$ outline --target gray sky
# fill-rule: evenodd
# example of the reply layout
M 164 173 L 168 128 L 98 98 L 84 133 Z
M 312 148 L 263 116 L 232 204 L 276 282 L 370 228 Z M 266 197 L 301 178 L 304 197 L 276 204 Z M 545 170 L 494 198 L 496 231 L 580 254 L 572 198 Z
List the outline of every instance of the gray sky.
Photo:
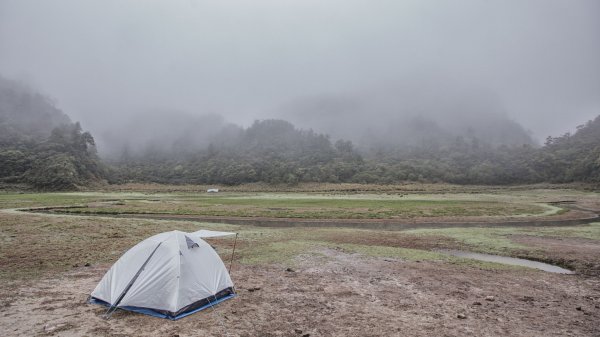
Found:
M 82 0 L 0 0 L 0 75 L 28 82 L 55 99 L 61 109 L 93 131 L 108 128 L 120 118 L 147 110 L 174 109 L 198 114 L 215 113 L 224 115 L 231 122 L 246 124 L 255 119 L 279 115 L 281 110 L 299 100 L 323 95 L 377 98 L 377 88 L 390 93 L 383 101 L 394 100 L 394 88 L 420 88 L 420 100 L 435 100 L 437 95 L 458 92 L 490 95 L 510 117 L 532 131 L 538 139 L 572 130 L 577 125 L 600 114 L 600 0 L 438 0 L 242 0 L 186 1 Z

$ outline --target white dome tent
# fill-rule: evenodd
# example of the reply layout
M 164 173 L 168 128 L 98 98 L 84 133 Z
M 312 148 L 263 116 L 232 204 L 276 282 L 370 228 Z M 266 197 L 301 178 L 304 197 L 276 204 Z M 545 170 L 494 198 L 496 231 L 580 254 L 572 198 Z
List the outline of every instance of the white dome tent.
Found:
M 127 251 L 107 272 L 91 294 L 89 302 L 108 306 L 107 317 L 118 308 L 173 320 L 181 318 L 214 305 L 235 296 L 233 283 L 222 260 L 212 247 L 201 238 L 236 235 L 236 233 L 201 230 L 193 233 L 173 231 L 158 234 L 144 240 Z

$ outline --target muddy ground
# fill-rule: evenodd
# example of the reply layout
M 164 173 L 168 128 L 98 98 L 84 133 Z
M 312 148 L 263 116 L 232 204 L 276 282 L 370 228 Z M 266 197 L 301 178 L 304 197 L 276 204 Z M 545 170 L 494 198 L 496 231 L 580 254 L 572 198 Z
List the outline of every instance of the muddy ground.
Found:
M 289 271 L 287 265 L 255 266 L 234 265 L 232 276 L 237 286 L 238 296 L 217 306 L 174 322 L 119 310 L 109 321 L 102 318 L 105 309 L 99 306 L 86 304 L 86 298 L 110 265 L 79 267 L 56 276 L 22 284 L 8 283 L 1 287 L 2 306 L 0 310 L 0 325 L 4 336 L 391 336 L 600 336 L 600 279 L 571 275 L 563 275 L 523 269 L 493 271 L 432 261 L 412 262 L 387 258 L 371 258 L 330 249 L 324 249 L 317 252 L 296 257 L 293 269 Z

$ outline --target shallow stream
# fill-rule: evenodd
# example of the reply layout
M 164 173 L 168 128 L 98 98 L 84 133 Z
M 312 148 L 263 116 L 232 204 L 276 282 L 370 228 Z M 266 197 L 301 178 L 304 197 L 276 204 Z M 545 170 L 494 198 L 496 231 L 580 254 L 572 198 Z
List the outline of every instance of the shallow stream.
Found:
M 560 267 L 540 262 L 525 259 L 508 257 L 502 256 L 470 252 L 455 250 L 441 250 L 437 252 L 458 257 L 474 259 L 482 261 L 490 262 L 534 268 L 548 272 L 564 274 L 574 274 L 574 272 Z

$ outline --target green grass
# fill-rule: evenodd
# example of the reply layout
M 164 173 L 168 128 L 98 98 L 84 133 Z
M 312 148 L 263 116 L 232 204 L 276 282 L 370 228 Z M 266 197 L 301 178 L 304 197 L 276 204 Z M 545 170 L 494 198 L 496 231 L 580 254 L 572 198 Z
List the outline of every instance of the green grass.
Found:
M 169 221 L 116 218 L 56 216 L 0 213 L 0 280 L 36 278 L 47 273 L 63 272 L 83 263 L 112 263 L 126 250 L 138 242 L 156 233 L 177 229 L 190 232 L 202 228 L 240 232 L 237 252 L 238 262 L 246 264 L 292 264 L 304 255 L 321 259 L 331 258 L 323 252 L 332 248 L 360 257 L 373 258 L 391 257 L 409 261 L 432 261 L 493 269 L 510 267 L 448 256 L 431 251 L 440 242 L 459 249 L 503 255 L 536 250 L 512 241 L 512 235 L 531 235 L 549 237 L 572 237 L 600 241 L 600 222 L 583 226 L 535 228 L 466 228 L 420 229 L 397 232 L 343 228 L 270 228 L 201 223 L 186 221 Z M 125 193 L 109 192 L 19 194 L 15 193 L 0 193 L 0 208 L 20 208 L 50 206 L 89 205 L 85 208 L 67 209 L 67 211 L 102 213 L 106 212 L 157 213 L 314 218 L 363 218 L 477 216 L 521 216 L 529 214 L 541 214 L 550 215 L 562 212 L 560 208 L 545 205 L 543 200 L 574 197 L 597 198 L 597 194 L 586 194 L 568 191 L 551 191 L 546 194 L 521 190 L 515 192 L 505 191 L 492 194 L 414 194 L 409 196 L 364 194 L 346 195 L 275 193 L 232 193 L 213 195 L 186 193 L 162 194 Z M 231 241 L 218 241 L 219 251 L 226 261 L 231 253 Z M 410 245 L 415 237 L 425 239 L 417 245 Z
M 325 219 L 388 219 L 392 218 L 489 216 L 512 216 L 549 215 L 559 209 L 533 203 L 480 200 L 473 197 L 469 200 L 463 196 L 454 201 L 445 196 L 438 197 L 426 196 L 403 198 L 398 196 L 388 197 L 379 197 L 371 195 L 353 196 L 301 195 L 296 196 L 289 194 L 241 194 L 240 193 L 215 196 L 199 196 L 184 194 L 150 196 L 151 201 L 145 200 L 143 196 L 124 196 L 117 198 L 118 202 L 61 210 L 62 212 L 86 214 L 113 214 L 132 213 L 218 216 L 292 218 Z M 96 195 L 81 195 L 73 200 L 58 197 L 55 203 L 74 201 L 82 202 L 89 198 L 89 202 L 118 197 L 118 194 Z
M 476 267 L 487 270 L 510 269 L 520 269 L 523 267 L 514 266 L 471 259 L 456 257 L 433 251 L 395 247 L 365 245 L 345 244 L 339 245 L 345 252 L 361 254 L 370 257 L 379 257 L 398 258 L 404 260 L 420 262 L 421 261 L 434 261 L 459 265 Z
M 448 237 L 464 244 L 470 250 L 484 253 L 499 254 L 508 254 L 515 251 L 531 250 L 533 248 L 516 243 L 512 241 L 511 236 L 516 235 L 525 235 L 542 237 L 559 238 L 567 237 L 588 239 L 600 241 L 600 223 L 593 223 L 586 225 L 563 227 L 554 227 L 540 228 L 522 227 L 468 228 L 423 229 L 408 230 L 404 233 L 424 236 L 431 235 Z
M 263 264 L 286 263 L 290 264 L 295 257 L 301 254 L 310 253 L 320 247 L 324 247 L 323 243 L 314 241 L 287 240 L 287 241 L 274 242 L 248 248 L 241 252 L 239 262 L 245 264 Z
M 81 204 L 100 199 L 100 198 L 93 196 L 88 196 L 76 194 L 64 193 L 39 193 L 35 194 L 29 193 L 25 194 L 5 193 L 0 193 L 0 208 L 38 207 Z
M 433 251 L 395 247 L 372 245 L 348 244 L 342 244 L 316 240 L 286 240 L 272 243 L 245 250 L 239 262 L 245 264 L 284 264 L 288 266 L 295 266 L 297 258 L 303 255 L 320 258 L 323 262 L 333 258 L 328 254 L 323 253 L 323 249 L 333 249 L 338 250 L 346 254 L 357 254 L 356 258 L 391 258 L 409 261 L 434 261 L 459 265 L 476 267 L 489 270 L 504 269 L 514 269 L 519 267 L 455 257 Z
M 313 259 L 328 259 L 327 254 L 323 254 L 324 249 L 339 249 L 348 254 L 358 254 L 356 258 L 367 257 L 390 257 L 413 261 L 434 261 L 487 268 L 499 268 L 470 260 L 454 258 L 426 250 L 386 246 L 386 243 L 368 245 L 337 242 L 336 237 L 342 235 L 361 237 L 367 235 L 377 236 L 382 233 L 378 231 L 327 228 L 323 229 L 309 228 L 269 228 L 200 223 L 185 221 L 167 221 L 132 219 L 87 218 L 21 214 L 2 214 L 0 218 L 0 263 L 3 267 L 0 271 L 0 280 L 33 279 L 41 277 L 49 273 L 56 274 L 87 263 L 96 264 L 100 263 L 107 264 L 113 263 L 126 250 L 142 240 L 154 234 L 175 229 L 191 232 L 201 228 L 240 232 L 235 256 L 237 263 L 267 265 L 279 264 L 293 266 L 303 254 Z M 214 244 L 227 264 L 231 253 L 233 239 L 221 239 Z M 396 231 L 394 235 L 401 237 L 408 234 Z
M 544 228 L 532 230 L 530 229 L 524 229 L 520 231 L 521 234 L 535 236 L 541 236 L 561 238 L 566 237 L 576 238 L 580 238 L 600 241 L 600 222 L 585 225 L 568 227 L 564 227 Z
M 416 249 L 405 248 L 374 245 L 348 244 L 337 244 L 336 246 L 349 253 L 356 253 L 373 257 L 382 257 L 399 258 L 412 261 L 431 260 L 448 261 L 449 257 L 443 254 L 431 251 Z
M 520 230 L 516 228 L 504 228 L 455 228 L 433 229 L 418 229 L 405 231 L 407 234 L 411 234 L 423 236 L 432 235 L 448 237 L 464 244 L 471 250 L 486 253 L 492 253 L 494 254 L 505 253 L 512 250 L 525 249 L 528 248 L 513 242 L 508 236 L 516 233 Z

